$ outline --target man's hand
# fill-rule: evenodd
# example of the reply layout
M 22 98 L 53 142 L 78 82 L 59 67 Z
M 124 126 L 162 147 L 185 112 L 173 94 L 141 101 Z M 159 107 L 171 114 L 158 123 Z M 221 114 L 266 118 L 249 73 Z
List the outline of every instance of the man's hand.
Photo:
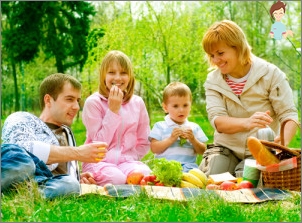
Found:
M 93 176 L 92 173 L 88 172 L 83 172 L 85 173 L 80 174 L 80 183 L 89 184 L 96 184 L 96 181 L 95 181 Z
M 94 142 L 88 144 L 82 145 L 78 147 L 66 146 L 59 146 L 51 145 L 47 164 L 57 163 L 62 162 L 66 162 L 70 161 L 75 160 L 82 162 L 94 163 L 98 162 L 103 159 L 106 155 L 108 144 L 104 142 Z
M 106 148 L 108 147 L 107 143 L 103 142 L 92 142 L 94 143 L 87 144 L 80 146 L 74 150 L 77 152 L 77 156 L 78 158 L 74 160 L 77 160 L 82 162 L 86 162 L 95 163 L 101 161 L 106 156 L 107 150 Z

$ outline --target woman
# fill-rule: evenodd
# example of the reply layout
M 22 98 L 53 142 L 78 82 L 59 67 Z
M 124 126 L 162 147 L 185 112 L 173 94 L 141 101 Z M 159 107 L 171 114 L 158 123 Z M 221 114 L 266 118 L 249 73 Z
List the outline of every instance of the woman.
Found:
M 199 168 L 204 171 L 207 175 L 228 172 L 232 173 L 239 172 L 243 170 L 244 159 L 253 157 L 246 145 L 247 136 L 257 136 L 257 130 L 270 126 L 276 136 L 274 141 L 280 143 L 279 130 L 280 123 L 287 119 L 294 119 L 285 125 L 284 141 L 287 146 L 295 134 L 297 127 L 298 117 L 297 110 L 294 104 L 293 95 L 285 74 L 279 68 L 252 54 L 251 49 L 241 28 L 234 22 L 227 20 L 223 20 L 212 25 L 205 34 L 202 41 L 202 45 L 204 50 L 207 54 L 211 66 L 216 68 L 214 71 L 210 72 L 204 85 L 206 92 L 206 106 L 209 119 L 215 130 L 214 135 L 214 146 L 209 146 L 204 155 Z

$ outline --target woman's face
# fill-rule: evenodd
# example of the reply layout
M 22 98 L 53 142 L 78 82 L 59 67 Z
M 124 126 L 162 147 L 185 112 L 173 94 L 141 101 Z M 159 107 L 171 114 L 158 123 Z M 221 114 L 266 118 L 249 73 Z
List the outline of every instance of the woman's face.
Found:
M 130 79 L 129 74 L 124 70 L 123 69 L 117 61 L 113 61 L 110 65 L 107 71 L 105 80 L 106 86 L 109 89 L 109 91 L 114 84 L 116 86 L 123 91 L 126 89 L 129 83 Z
M 278 9 L 280 10 L 275 10 L 273 13 L 275 20 L 279 22 L 280 20 L 281 22 L 281 20 L 284 15 L 284 9 L 282 8 Z
M 217 44 L 212 47 L 212 51 L 209 53 L 212 63 L 216 65 L 223 75 L 224 74 L 228 74 L 236 78 L 240 78 L 244 76 L 242 73 L 242 67 L 238 59 L 238 56 L 236 51 L 235 48 L 229 46 L 222 42 Z

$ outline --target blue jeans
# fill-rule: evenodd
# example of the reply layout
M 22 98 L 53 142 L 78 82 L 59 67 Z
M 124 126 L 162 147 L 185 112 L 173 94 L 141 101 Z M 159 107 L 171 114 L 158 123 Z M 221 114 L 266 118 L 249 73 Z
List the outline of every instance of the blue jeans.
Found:
M 43 161 L 39 160 L 36 156 L 15 144 L 1 144 L 1 192 L 9 189 L 13 185 L 24 181 L 33 178 L 38 184 L 39 190 L 43 197 L 48 198 L 52 198 L 65 195 L 72 194 L 80 194 L 80 186 L 78 180 L 68 175 L 58 175 L 54 176 Z

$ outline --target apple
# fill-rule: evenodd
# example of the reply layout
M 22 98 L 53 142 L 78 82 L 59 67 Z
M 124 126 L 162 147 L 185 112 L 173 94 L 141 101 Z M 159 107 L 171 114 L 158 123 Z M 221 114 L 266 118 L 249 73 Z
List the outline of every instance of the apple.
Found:
M 238 185 L 239 189 L 248 188 L 254 188 L 254 186 L 251 182 L 247 180 L 245 180 L 241 181 Z
M 225 181 L 221 183 L 220 188 L 221 190 L 225 190 L 230 191 L 239 189 L 238 188 L 238 186 L 236 185 L 237 184 L 231 181 Z
M 144 176 L 144 175 L 141 171 L 137 170 L 134 170 L 130 172 L 127 176 L 127 181 L 126 179 L 127 184 L 130 184 L 139 185 Z
M 220 186 L 215 184 L 208 184 L 206 187 L 207 190 L 219 190 L 220 188 Z

